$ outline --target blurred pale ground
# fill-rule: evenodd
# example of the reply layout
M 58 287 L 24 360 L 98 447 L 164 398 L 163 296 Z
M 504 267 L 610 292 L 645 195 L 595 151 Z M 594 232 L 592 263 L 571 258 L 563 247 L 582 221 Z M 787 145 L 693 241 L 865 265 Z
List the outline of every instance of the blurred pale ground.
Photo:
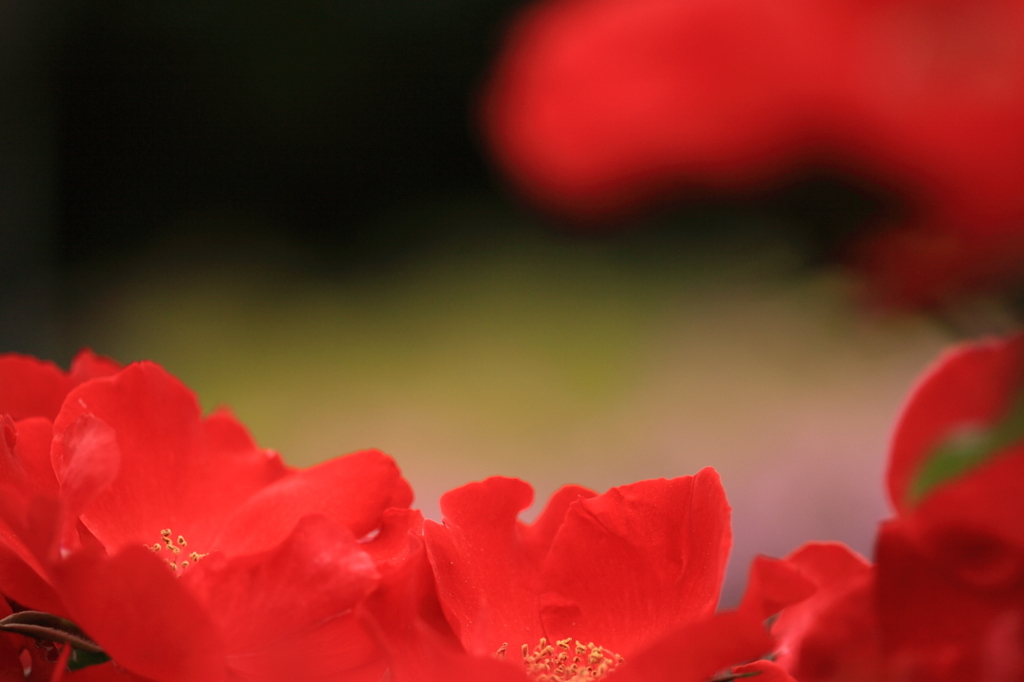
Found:
M 93 292 L 74 313 L 74 339 L 123 361 L 146 358 L 159 361 L 197 391 L 206 410 L 229 404 L 263 446 L 278 449 L 291 464 L 306 466 L 359 448 L 378 447 L 395 457 L 416 491 L 418 507 L 438 519 L 440 494 L 460 484 L 496 474 L 520 477 L 533 483 L 541 501 L 563 483 L 581 483 L 599 491 L 643 478 L 692 474 L 706 465 L 719 469 L 734 510 L 735 545 L 723 603 L 735 604 L 753 554 L 783 555 L 808 539 L 838 539 L 869 555 L 875 523 L 887 512 L 881 486 L 887 438 L 902 401 L 915 378 L 949 340 L 935 324 L 921 318 L 874 319 L 854 305 L 850 283 L 834 272 L 799 271 L 787 249 L 750 230 L 672 246 L 658 259 L 657 231 L 610 239 L 577 239 L 540 230 L 504 229 L 523 218 L 484 200 L 459 200 L 377 215 L 364 226 L 371 231 L 394 221 L 432 222 L 464 237 L 402 268 L 350 280 L 311 269 L 283 242 L 250 243 L 245 217 L 210 216 L 169 224 L 149 254 L 120 265 L 116 275 L 85 269 L 71 282 Z M 237 238 L 203 242 L 204 221 L 235 221 Z

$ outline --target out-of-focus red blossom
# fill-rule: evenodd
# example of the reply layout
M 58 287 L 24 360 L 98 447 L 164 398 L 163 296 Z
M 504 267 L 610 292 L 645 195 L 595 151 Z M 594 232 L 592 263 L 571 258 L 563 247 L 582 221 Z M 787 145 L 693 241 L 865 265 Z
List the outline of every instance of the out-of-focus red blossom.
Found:
M 895 682 L 904 680 L 1006 682 L 1024 679 L 1024 500 L 1019 492 L 1024 481 L 1024 432 L 1019 408 L 1024 386 L 1024 336 L 964 346 L 947 353 L 914 390 L 895 430 L 887 484 L 897 515 L 880 526 L 873 567 L 836 546 L 810 545 L 790 556 L 785 562 L 819 587 L 810 598 L 784 609 L 772 629 L 780 644 L 778 663 L 802 682 L 865 680 Z
M 524 12 L 511 29 L 483 102 L 484 123 L 495 157 L 527 195 L 552 210 L 583 220 L 612 217 L 690 188 L 741 189 L 761 185 L 799 166 L 824 164 L 868 176 L 904 195 L 910 208 L 909 220 L 860 245 L 853 255 L 889 304 L 930 305 L 954 293 L 1019 281 L 1024 254 L 1024 40 L 1024 2 L 1017 0 L 872 0 L 745 2 L 741 0 L 547 0 Z
M 372 536 L 384 526 L 386 510 L 407 514 L 412 492 L 391 459 L 375 451 L 357 453 L 304 470 L 287 469 L 276 453 L 257 448 L 242 425 L 224 410 L 203 418 L 194 394 L 156 365 L 142 362 L 123 369 L 86 355 L 67 377 L 50 366 L 24 358 L 1 358 L 0 406 L 11 411 L 3 417 L 4 439 L 0 444 L 0 594 L 21 607 L 45 611 L 74 621 L 112 657 L 113 662 L 67 674 L 71 680 L 151 680 L 155 682 L 304 679 L 379 680 L 386 664 L 379 646 L 363 625 L 356 610 L 381 584 L 381 566 L 394 559 Z M 42 391 L 38 376 L 51 377 Z
M 494 680 L 524 682 L 540 679 L 571 680 L 606 676 L 624 682 L 703 682 L 717 672 L 767 654 L 771 645 L 759 613 L 714 614 L 731 539 L 728 505 L 716 472 L 707 468 L 695 476 L 642 482 L 615 488 L 602 495 L 578 486 L 566 486 L 554 494 L 534 524 L 524 524 L 517 515 L 532 502 L 532 488 L 518 479 L 492 478 L 456 489 L 442 497 L 443 525 L 425 521 L 423 536 L 446 623 L 439 628 L 420 618 L 399 635 L 388 631 L 394 682 Z

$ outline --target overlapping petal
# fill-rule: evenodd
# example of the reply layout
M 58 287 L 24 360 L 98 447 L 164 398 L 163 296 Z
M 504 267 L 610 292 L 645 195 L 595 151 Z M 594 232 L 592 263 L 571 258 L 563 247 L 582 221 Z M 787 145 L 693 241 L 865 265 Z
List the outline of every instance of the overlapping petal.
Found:
M 57 588 L 73 620 L 96 641 L 123 667 L 156 682 L 211 682 L 225 679 L 227 672 L 223 639 L 203 606 L 167 568 L 154 558 L 148 549 L 137 546 L 126 548 L 110 558 L 92 553 L 74 555 L 54 568 Z
M 541 582 L 540 609 L 545 634 L 553 641 L 569 636 L 585 641 L 597 642 L 626 657 L 668 631 L 710 616 L 716 607 L 731 543 L 728 506 L 717 473 L 707 468 L 694 476 L 641 482 L 611 489 L 603 495 L 581 500 L 571 505 L 544 561 Z
M 210 546 L 233 511 L 263 488 L 287 474 L 277 454 L 257 448 L 242 425 L 226 412 L 218 412 L 203 420 L 196 398 L 186 387 L 154 363 L 133 364 L 113 377 L 89 382 L 72 391 L 54 425 L 53 463 L 59 479 L 64 480 L 67 429 L 86 413 L 106 423 L 117 435 L 120 461 L 116 478 L 103 489 L 81 515 L 82 521 L 108 550 L 115 551 L 129 545 L 159 543 L 162 529 L 171 528 L 176 536 L 183 535 L 200 551 Z
M 85 349 L 74 358 L 70 372 L 65 373 L 53 363 L 22 355 L 14 354 L 0 355 L 0 415 L 8 413 L 14 421 L 30 417 L 43 417 L 52 421 L 59 411 L 68 392 L 74 387 L 90 379 L 113 374 L 121 368 L 116 362 Z
M 388 507 L 409 505 L 412 492 L 389 457 L 373 450 L 302 471 L 287 470 L 276 453 L 258 449 L 242 425 L 224 410 L 203 418 L 194 394 L 153 363 L 138 363 L 109 376 L 86 380 L 68 393 L 51 427 L 47 417 L 7 420 L 0 462 L 7 494 L 0 498 L 0 593 L 20 604 L 70 618 L 116 661 L 72 674 L 72 679 L 145 679 L 153 682 L 277 680 L 296 673 L 308 680 L 378 681 L 386 665 L 378 643 L 365 627 L 360 606 L 380 584 L 375 561 L 395 561 L 395 552 L 375 544 Z M 78 374 L 102 370 L 106 365 L 86 355 Z
M 427 522 L 424 535 L 444 612 L 463 645 L 471 654 L 486 655 L 507 647 L 507 658 L 519 661 L 521 644 L 532 648 L 543 636 L 550 642 L 567 637 L 595 643 L 628 657 L 672 630 L 711 616 L 716 604 L 730 542 L 729 509 L 715 471 L 707 469 L 692 477 L 644 482 L 614 489 L 600 496 L 576 487 L 560 489 L 532 527 L 516 519 L 533 497 L 529 486 L 515 479 L 490 479 L 449 492 L 442 500 L 444 526 Z
M 357 538 L 379 529 L 384 511 L 392 507 L 407 508 L 412 499 L 411 491 L 392 459 L 375 450 L 367 450 L 330 460 L 305 470 L 294 472 L 261 489 L 230 515 L 229 521 L 216 537 L 215 546 L 234 552 L 253 552 L 278 544 L 304 515 L 320 514 L 347 529 Z M 252 528 L 258 528 L 260 533 L 252 533 Z
M 356 670 L 356 679 L 378 679 L 384 670 L 375 643 L 355 617 L 355 609 L 377 586 L 379 577 L 373 561 L 345 528 L 319 515 L 304 516 L 285 540 L 267 552 L 230 558 L 220 555 L 191 567 L 181 580 L 203 605 L 223 639 L 229 668 L 239 679 L 272 682 L 295 675 L 304 680 L 335 680 Z
M 493 654 L 504 642 L 531 643 L 544 636 L 539 610 L 540 573 L 552 539 L 547 523 L 543 533 L 530 533 L 527 526 L 518 520 L 518 514 L 532 503 L 533 491 L 529 485 L 516 479 L 492 478 L 445 493 L 441 500 L 444 526 L 426 522 L 424 536 L 445 614 L 457 636 L 469 652 L 482 655 Z M 560 500 L 592 493 L 574 488 L 557 494 L 553 498 Z M 556 508 L 564 515 L 566 504 L 551 504 L 553 516 Z M 550 515 L 546 509 L 542 518 Z

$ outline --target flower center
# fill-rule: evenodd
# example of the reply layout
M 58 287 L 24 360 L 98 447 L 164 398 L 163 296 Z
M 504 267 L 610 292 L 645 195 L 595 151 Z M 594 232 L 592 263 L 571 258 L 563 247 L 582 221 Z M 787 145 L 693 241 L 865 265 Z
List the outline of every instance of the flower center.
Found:
M 522 652 L 527 674 L 537 682 L 580 682 L 602 678 L 624 662 L 621 656 L 593 643 L 584 644 L 570 636 L 553 644 L 549 644 L 546 638 L 541 638 L 539 643 L 531 652 L 527 644 L 522 644 Z M 504 659 L 508 644 L 504 644 L 496 653 L 497 658 Z
M 191 551 L 186 555 L 184 553 L 189 544 L 183 535 L 175 535 L 170 528 L 160 530 L 161 541 L 150 545 L 144 545 L 154 553 L 159 553 L 165 550 L 170 553 L 170 557 L 164 557 L 164 561 L 170 568 L 175 575 L 180 575 L 192 563 L 196 563 L 208 554 Z

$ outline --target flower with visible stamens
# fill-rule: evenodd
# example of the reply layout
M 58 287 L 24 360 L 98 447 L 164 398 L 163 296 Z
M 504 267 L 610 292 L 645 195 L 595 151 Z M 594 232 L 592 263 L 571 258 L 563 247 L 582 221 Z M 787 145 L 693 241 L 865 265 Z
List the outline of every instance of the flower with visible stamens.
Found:
M 384 665 L 379 648 L 362 626 L 357 608 L 379 585 L 376 561 L 389 559 L 362 539 L 380 529 L 386 508 L 408 506 L 412 493 L 391 459 L 375 451 L 361 452 L 302 471 L 286 468 L 276 453 L 258 449 L 242 426 L 224 410 L 203 418 L 194 395 L 155 364 L 137 363 L 110 377 L 87 381 L 68 394 L 52 426 L 35 433 L 31 419 L 14 422 L 13 439 L 4 438 L 2 464 L 11 471 L 44 472 L 43 463 L 51 467 L 48 477 L 0 480 L 0 594 L 24 604 L 71 620 L 114 659 L 86 676 L 100 675 L 112 665 L 155 682 L 275 681 L 293 673 L 308 679 L 364 680 L 380 676 Z
M 650 481 L 615 488 L 602 495 L 574 485 L 557 491 L 536 521 L 528 526 L 515 518 L 531 502 L 532 490 L 524 481 L 496 477 L 449 492 L 442 499 L 443 525 L 426 522 L 424 536 L 445 614 L 458 639 L 469 653 L 482 656 L 498 651 L 523 666 L 534 679 L 573 680 L 605 675 L 669 632 L 710 617 L 716 605 L 730 543 L 729 508 L 716 473 L 708 468 L 694 476 Z

